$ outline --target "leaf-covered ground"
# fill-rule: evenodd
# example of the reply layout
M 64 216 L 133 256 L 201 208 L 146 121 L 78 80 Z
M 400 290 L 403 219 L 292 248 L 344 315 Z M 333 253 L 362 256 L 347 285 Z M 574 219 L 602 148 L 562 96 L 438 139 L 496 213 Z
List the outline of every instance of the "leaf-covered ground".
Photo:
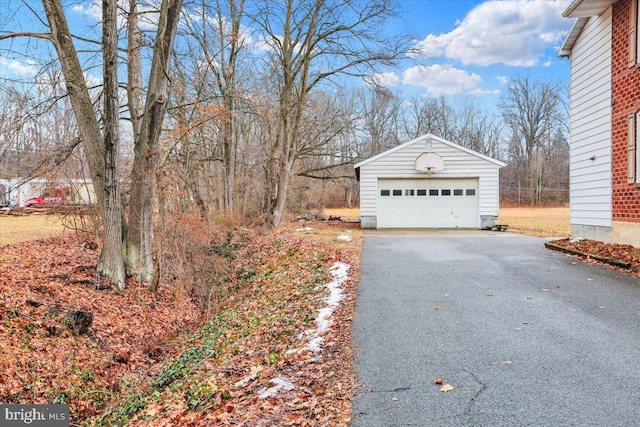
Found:
M 193 326 L 198 320 L 198 313 L 193 304 L 185 297 L 163 288 L 155 296 L 132 280 L 127 283 L 127 288 L 122 294 L 111 289 L 95 290 L 95 264 L 97 257 L 97 244 L 93 241 L 84 239 L 72 234 L 0 247 L 0 403 L 69 403 L 75 420 L 95 413 L 118 389 L 120 379 L 152 365 L 162 353 L 161 345 L 182 330 Z M 77 335 L 72 332 L 64 315 L 73 310 L 91 311 L 95 317 L 87 335 Z
M 122 294 L 109 290 L 98 291 L 86 284 L 95 279 L 95 270 L 84 267 L 94 264 L 98 252 L 92 243 L 71 235 L 0 248 L 0 402 L 70 402 L 73 419 L 89 425 L 155 425 L 159 426 L 234 425 L 257 426 L 306 425 L 331 426 L 347 425 L 350 412 L 350 400 L 354 384 L 350 330 L 361 243 L 360 230 L 314 222 L 312 231 L 300 224 L 284 227 L 244 243 L 231 258 L 230 287 L 236 294 L 198 330 L 175 337 L 179 332 L 193 330 L 200 310 L 174 287 L 161 287 L 156 297 L 132 281 Z M 71 309 L 90 310 L 95 316 L 88 335 L 75 336 L 66 326 L 61 312 Z M 325 285 L 335 281 L 330 269 L 338 262 L 349 264 L 348 279 L 340 284 L 341 298 Z M 328 330 L 318 334 L 318 320 L 327 320 Z M 30 299 L 44 303 L 36 308 L 28 303 Z
M 551 242 L 558 245 L 569 248 L 574 249 L 587 254 L 597 255 L 606 258 L 623 261 L 630 263 L 630 271 L 637 275 L 640 275 L 640 249 L 630 245 L 616 244 L 609 244 L 597 241 L 586 239 L 562 239 Z M 582 258 L 586 260 L 593 261 L 583 256 Z

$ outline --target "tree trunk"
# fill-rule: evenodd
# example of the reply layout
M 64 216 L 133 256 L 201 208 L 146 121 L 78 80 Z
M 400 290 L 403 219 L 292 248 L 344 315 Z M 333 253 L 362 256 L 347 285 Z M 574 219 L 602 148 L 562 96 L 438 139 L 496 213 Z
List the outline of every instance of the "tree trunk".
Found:
M 142 66 L 141 59 L 142 33 L 139 28 L 139 24 L 137 0 L 129 0 L 128 31 L 128 43 L 127 60 L 128 64 L 127 71 L 127 96 L 129 107 L 130 118 L 133 130 L 134 141 L 140 133 L 140 121 L 142 114 L 143 95 L 142 84 Z
M 120 289 L 125 289 L 125 272 L 122 251 L 122 211 L 120 189 L 118 178 L 119 117 L 118 74 L 117 37 L 117 0 L 103 0 L 103 38 L 102 42 L 103 52 L 103 73 L 104 85 L 103 89 L 104 109 L 104 163 L 105 167 L 104 186 L 104 243 L 99 259 L 97 270 Z
M 287 196 L 291 174 L 293 167 L 293 159 L 287 159 L 284 163 L 279 175 L 277 192 L 272 212 L 272 223 L 275 227 L 281 224 L 286 206 Z
M 233 168 L 233 164 L 234 134 L 235 130 L 233 124 L 233 101 L 231 101 L 231 106 L 227 105 L 228 110 L 227 110 L 222 129 L 223 172 L 224 184 L 224 207 L 228 214 L 232 213 L 234 209 L 233 204 L 234 173 Z
M 42 0 L 43 5 L 50 27 L 50 39 L 57 52 L 65 79 L 65 84 L 78 124 L 78 128 L 85 151 L 96 196 L 99 213 L 102 217 L 104 198 L 104 174 L 103 141 L 102 136 L 91 98 L 84 78 L 84 74 L 76 52 L 60 0 Z
M 140 132 L 135 141 L 135 155 L 131 178 L 132 184 L 129 214 L 129 227 L 127 231 L 127 264 L 130 274 L 143 283 L 151 285 L 155 271 L 153 257 L 153 212 L 156 176 L 157 151 L 168 100 L 167 95 L 169 66 L 175 33 L 178 25 L 182 0 L 164 0 L 161 6 L 156 39 L 150 73 L 146 103 L 140 127 Z
M 118 128 L 117 85 L 117 63 L 112 61 L 117 61 L 114 41 L 109 42 L 109 37 L 118 37 L 110 32 L 114 31 L 110 24 L 105 25 L 106 48 L 110 52 L 105 52 L 105 106 L 109 111 L 105 116 L 105 137 L 103 138 L 90 95 L 85 81 L 83 72 L 73 43 L 60 0 L 43 0 L 43 4 L 51 30 L 50 38 L 59 56 L 68 94 L 75 114 L 81 139 L 86 153 L 97 201 L 98 214 L 104 219 L 105 239 L 97 268 L 100 273 L 120 288 L 124 287 L 124 269 L 121 250 L 121 203 L 116 169 L 117 159 Z M 110 15 L 115 6 L 114 1 L 104 5 Z M 105 167 L 105 160 L 109 165 L 108 174 Z M 111 85 L 111 93 L 108 92 L 107 85 Z

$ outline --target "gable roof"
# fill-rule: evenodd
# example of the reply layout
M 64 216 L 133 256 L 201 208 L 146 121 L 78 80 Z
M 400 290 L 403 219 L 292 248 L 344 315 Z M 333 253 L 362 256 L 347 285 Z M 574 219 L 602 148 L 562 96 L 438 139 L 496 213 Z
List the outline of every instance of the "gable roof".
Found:
M 360 167 L 387 156 L 393 153 L 401 150 L 420 141 L 430 139 L 434 140 L 482 159 L 495 164 L 501 167 L 505 167 L 506 163 L 500 161 L 462 146 L 446 140 L 429 133 L 397 146 L 356 164 L 354 167 L 358 173 Z
M 566 57 L 570 56 L 573 47 L 589 18 L 593 16 L 598 16 L 610 7 L 616 0 L 574 0 L 561 15 L 566 18 L 577 18 L 565 39 L 561 47 L 558 52 L 558 57 Z

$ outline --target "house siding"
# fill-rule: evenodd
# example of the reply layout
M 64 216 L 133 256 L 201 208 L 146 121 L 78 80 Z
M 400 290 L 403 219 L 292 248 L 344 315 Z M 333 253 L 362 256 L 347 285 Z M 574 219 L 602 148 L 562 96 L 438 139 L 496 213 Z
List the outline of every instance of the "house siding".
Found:
M 479 178 L 479 216 L 497 216 L 499 211 L 499 165 L 432 138 L 432 152 L 438 154 L 443 159 L 445 166 L 444 170 L 432 174 L 432 178 Z M 363 223 L 374 224 L 377 213 L 377 204 L 378 178 L 428 178 L 427 174 L 414 169 L 416 157 L 425 152 L 425 137 L 420 137 L 398 150 L 360 166 L 360 204 L 361 216 Z
M 599 16 L 590 18 L 580 34 L 571 52 L 571 152 L 570 169 L 571 191 L 570 201 L 571 209 L 571 222 L 574 235 L 608 241 L 612 224 L 612 192 L 611 188 L 612 170 L 611 113 L 611 52 L 612 30 L 612 7 Z

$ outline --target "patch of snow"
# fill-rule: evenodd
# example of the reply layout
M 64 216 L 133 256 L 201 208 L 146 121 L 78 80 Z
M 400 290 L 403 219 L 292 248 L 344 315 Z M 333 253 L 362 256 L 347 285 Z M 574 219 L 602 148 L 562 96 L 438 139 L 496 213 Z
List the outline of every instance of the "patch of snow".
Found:
M 269 388 L 262 389 L 259 395 L 259 399 L 266 399 L 264 398 L 275 397 L 283 388 L 285 391 L 289 391 L 295 389 L 295 385 L 289 381 L 289 379 L 283 376 L 282 376 L 271 379 L 269 382 L 275 385 Z
M 258 377 L 258 374 L 257 373 L 248 376 L 239 381 L 234 384 L 236 388 L 237 387 L 242 388 L 244 387 L 250 382 L 254 380 Z
M 292 354 L 301 353 L 307 351 L 318 355 L 307 360 L 307 362 L 314 362 L 322 358 L 320 355 L 325 339 L 319 335 L 329 329 L 332 322 L 330 318 L 342 299 L 344 298 L 344 293 L 341 288 L 342 284 L 349 279 L 348 272 L 350 265 L 340 262 L 336 262 L 329 270 L 334 280 L 324 285 L 330 292 L 329 296 L 322 299 L 328 305 L 320 310 L 315 320 L 316 328 L 305 331 L 300 334 L 300 338 L 305 340 L 304 345 L 295 349 L 289 350 L 286 354 Z M 282 390 L 288 391 L 295 389 L 295 385 L 289 381 L 287 377 L 281 376 L 269 380 L 275 386 L 268 388 L 263 388 L 259 393 L 259 398 L 263 399 L 276 396 Z M 255 377 L 249 376 L 236 383 L 236 387 L 243 387 Z
M 337 240 L 342 241 L 352 241 L 352 237 L 349 235 L 339 235 L 337 238 Z
M 309 231 L 313 230 L 315 228 L 309 227 L 303 227 L 305 228 L 300 228 L 295 230 L 296 232 L 300 232 Z
M 321 350 L 325 340 L 323 337 L 317 336 L 315 336 L 309 340 L 306 344 L 304 348 L 299 350 L 296 350 L 296 352 L 300 352 L 306 350 L 311 351 L 309 352 L 319 353 Z
M 576 244 L 574 243 L 579 243 L 584 240 L 586 240 L 582 237 L 577 237 L 572 239 L 571 238 L 570 242 Z
M 320 353 L 325 340 L 319 335 L 328 330 L 332 323 L 331 316 L 341 301 L 344 297 L 344 293 L 341 287 L 344 282 L 349 278 L 347 273 L 350 267 L 349 265 L 341 262 L 336 262 L 329 270 L 334 280 L 324 285 L 330 292 L 329 296 L 322 299 L 327 305 L 320 310 L 315 320 L 316 328 L 304 331 L 299 338 L 307 340 L 303 346 L 288 351 L 289 354 L 305 352 Z

